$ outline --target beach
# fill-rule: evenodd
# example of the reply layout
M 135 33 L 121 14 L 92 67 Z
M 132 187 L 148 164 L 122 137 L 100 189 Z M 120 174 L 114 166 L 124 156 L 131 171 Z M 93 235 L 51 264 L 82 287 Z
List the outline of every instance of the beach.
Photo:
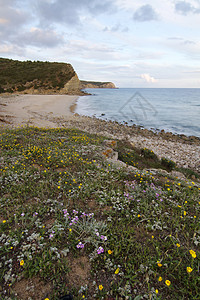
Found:
M 76 105 L 76 101 L 79 96 L 63 95 L 5 95 L 0 97 L 0 118 L 1 126 L 11 127 L 12 128 L 20 126 L 32 126 L 48 128 L 57 128 L 61 127 L 68 128 L 77 128 L 91 133 L 95 133 L 101 135 L 114 139 L 126 140 L 132 143 L 136 147 L 143 148 L 145 147 L 152 150 L 157 154 L 159 158 L 164 157 L 172 160 L 180 167 L 191 168 L 200 173 L 200 139 L 196 137 L 179 136 L 174 134 L 161 131 L 157 133 L 150 130 L 144 129 L 134 125 L 132 126 L 123 125 L 116 122 L 102 120 L 92 117 L 81 116 L 73 112 Z

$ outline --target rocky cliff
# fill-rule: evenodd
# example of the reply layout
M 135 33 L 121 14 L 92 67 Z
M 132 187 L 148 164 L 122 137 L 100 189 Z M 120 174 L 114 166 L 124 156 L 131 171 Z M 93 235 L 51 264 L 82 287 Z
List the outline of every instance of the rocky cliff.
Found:
M 110 88 L 112 89 L 117 87 L 113 84 L 115 83 L 109 82 L 102 82 L 86 81 L 80 81 L 80 85 L 81 89 L 92 88 Z

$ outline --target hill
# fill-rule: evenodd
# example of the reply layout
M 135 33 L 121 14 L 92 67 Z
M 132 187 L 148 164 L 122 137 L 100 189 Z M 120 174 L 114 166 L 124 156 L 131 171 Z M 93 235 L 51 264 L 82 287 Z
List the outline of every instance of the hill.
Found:
M 71 64 L 65 63 L 52 62 L 30 61 L 19 61 L 10 59 L 0 58 L 0 93 L 8 92 L 9 93 L 33 93 L 35 94 L 39 93 L 43 94 L 54 93 L 67 93 L 67 94 L 80 92 L 80 83 L 78 77 Z
M 0 93 L 41 94 L 85 94 L 80 89 L 89 88 L 115 88 L 114 84 L 110 82 L 102 82 L 84 81 L 80 81 L 78 77 L 71 64 L 67 63 L 50 62 L 34 61 L 21 61 L 3 58 L 0 58 Z
M 81 81 L 83 80 L 80 81 L 81 85 L 81 89 L 88 88 L 115 88 L 117 87 L 113 84 L 115 83 L 109 82 L 103 82 L 87 81 Z

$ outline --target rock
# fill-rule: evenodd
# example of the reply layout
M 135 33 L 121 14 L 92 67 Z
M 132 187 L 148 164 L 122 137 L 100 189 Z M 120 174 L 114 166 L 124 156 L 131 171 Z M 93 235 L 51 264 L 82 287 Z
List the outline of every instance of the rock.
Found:
M 183 179 L 184 181 L 185 177 L 184 174 L 180 172 L 176 171 L 172 171 L 171 174 L 172 176 L 176 178 L 176 177 L 180 179 Z
M 117 145 L 117 141 L 113 140 L 104 140 L 103 144 L 107 146 L 108 147 L 113 148 L 111 149 L 116 149 Z
M 75 74 L 75 75 L 65 84 L 63 89 L 61 91 L 64 93 L 72 93 L 76 92 L 80 90 L 80 82 L 76 73 Z

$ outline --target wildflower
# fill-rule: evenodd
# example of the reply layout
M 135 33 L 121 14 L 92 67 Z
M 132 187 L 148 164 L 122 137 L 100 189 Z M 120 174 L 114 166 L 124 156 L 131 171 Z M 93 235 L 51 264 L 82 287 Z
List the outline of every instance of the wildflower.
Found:
M 171 282 L 168 280 L 166 280 L 165 283 L 168 287 L 169 286 L 171 285 Z
M 6 223 L 6 220 L 3 220 L 3 223 Z
M 187 267 L 187 272 L 190 273 L 194 270 L 190 267 Z
M 102 248 L 101 246 L 97 249 L 97 253 L 100 254 L 104 252 L 103 246 Z
M 178 247 L 180 247 L 180 244 L 178 243 L 175 245 Z
M 160 282 L 162 281 L 162 277 L 160 276 L 158 279 L 159 283 Z
M 152 239 L 154 239 L 154 235 L 152 235 Z
M 187 212 L 185 210 L 184 212 L 184 216 L 186 216 Z
M 140 214 L 138 214 L 138 219 L 140 216 Z
M 107 240 L 107 236 L 101 235 L 101 239 L 105 241 Z
M 155 290 L 156 294 L 158 294 L 158 289 Z
M 102 285 L 99 285 L 99 289 L 100 291 L 104 288 L 103 287 Z
M 162 264 L 158 261 L 157 263 L 158 267 L 162 267 Z
M 189 250 L 189 253 L 193 256 L 191 257 L 196 258 L 196 252 L 192 250 Z
M 20 266 L 23 266 L 24 264 L 24 260 L 21 260 L 20 262 Z
M 49 300 L 49 298 L 45 298 L 45 300 Z
M 119 272 L 119 268 L 117 268 L 115 272 L 116 276 Z
M 113 251 L 109 250 L 108 251 L 109 256 L 111 254 L 112 254 Z
M 81 242 L 80 241 L 76 247 L 78 248 L 82 248 L 80 249 L 84 248 L 84 244 Z

